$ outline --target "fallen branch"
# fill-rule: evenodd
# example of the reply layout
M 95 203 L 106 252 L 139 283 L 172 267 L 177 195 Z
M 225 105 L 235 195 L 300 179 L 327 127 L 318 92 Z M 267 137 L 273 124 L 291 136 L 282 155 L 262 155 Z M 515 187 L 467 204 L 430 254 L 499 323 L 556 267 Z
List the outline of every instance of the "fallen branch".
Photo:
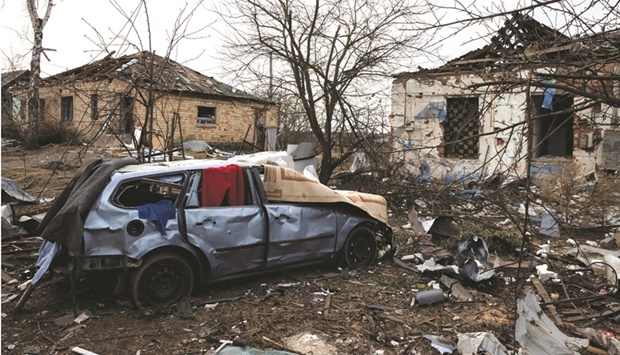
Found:
M 298 353 L 288 348 L 282 344 L 270 339 L 265 336 L 261 336 L 261 339 L 279 347 L 280 348 L 286 351 L 293 353 Z

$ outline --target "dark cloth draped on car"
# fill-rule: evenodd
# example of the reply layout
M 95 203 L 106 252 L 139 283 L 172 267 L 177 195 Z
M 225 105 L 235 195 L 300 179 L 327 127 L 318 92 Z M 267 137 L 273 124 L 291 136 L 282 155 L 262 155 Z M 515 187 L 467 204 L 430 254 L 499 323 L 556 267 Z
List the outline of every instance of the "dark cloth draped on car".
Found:
M 56 200 L 37 229 L 42 238 L 61 244 L 67 248 L 71 255 L 80 255 L 82 251 L 84 223 L 93 204 L 108 183 L 113 172 L 121 167 L 139 163 L 135 158 L 127 157 L 126 158 L 109 160 L 97 159 L 79 170 L 74 177 Z
M 169 219 L 176 218 L 176 207 L 168 200 L 162 200 L 156 203 L 151 203 L 143 205 L 137 207 L 138 211 L 138 218 L 145 219 L 149 222 L 157 222 L 160 233 L 165 236 L 167 234 L 165 230 Z
M 206 168 L 202 170 L 201 203 L 201 207 L 232 206 L 239 206 L 244 205 L 244 190 L 243 171 L 241 166 L 232 164 L 223 167 L 211 168 Z

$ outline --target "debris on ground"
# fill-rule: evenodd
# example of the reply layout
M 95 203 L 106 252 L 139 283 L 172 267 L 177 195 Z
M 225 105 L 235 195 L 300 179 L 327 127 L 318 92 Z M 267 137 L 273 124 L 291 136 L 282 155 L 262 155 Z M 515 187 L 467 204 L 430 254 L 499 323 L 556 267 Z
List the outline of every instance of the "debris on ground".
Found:
M 27 311 L 18 314 L 12 311 L 22 292 L 19 287 L 31 285 L 37 271 L 34 265 L 41 256 L 42 239 L 32 234 L 49 205 L 16 200 L 12 208 L 12 225 L 24 227 L 20 234 L 2 240 L 2 344 L 7 353 L 37 353 L 70 352 L 74 346 L 93 353 L 211 353 L 230 340 L 217 354 L 287 355 L 304 352 L 296 347 L 316 341 L 305 353 L 322 348 L 325 354 L 341 353 L 380 354 L 487 353 L 498 354 L 541 351 L 539 344 L 556 353 L 618 353 L 620 314 L 617 289 L 620 236 L 620 208 L 613 202 L 601 202 L 600 198 L 620 200 L 617 188 L 597 197 L 596 190 L 574 192 L 559 204 L 534 185 L 527 192 L 522 181 L 512 180 L 492 188 L 485 185 L 434 188 L 431 180 L 417 185 L 359 175 L 356 180 L 350 172 L 339 183 L 368 183 L 347 189 L 387 195 L 398 251 L 393 262 L 382 260 L 365 269 L 305 268 L 197 287 L 191 298 L 178 304 L 194 317 L 181 317 L 177 305 L 136 310 L 125 295 L 115 295 L 116 275 L 78 276 L 76 295 L 69 293 L 71 271 L 52 267 L 38 282 L 38 288 L 29 301 Z M 3 154 L 3 176 L 12 179 L 33 196 L 44 190 L 45 196 L 57 196 L 73 177 L 70 163 L 57 164 L 60 156 L 49 149 L 40 155 L 50 156 L 48 164 L 37 158 L 25 177 L 22 151 L 13 157 Z M 226 153 L 198 149 L 196 156 L 226 159 Z M 42 188 L 54 166 L 59 168 L 47 191 Z M 432 295 L 440 300 L 423 305 L 419 301 L 422 295 Z M 518 303 L 517 342 L 513 349 L 515 312 Z M 600 176 L 597 189 L 618 178 Z M 525 289 L 523 298 L 515 291 Z M 525 234 L 527 242 L 521 246 Z

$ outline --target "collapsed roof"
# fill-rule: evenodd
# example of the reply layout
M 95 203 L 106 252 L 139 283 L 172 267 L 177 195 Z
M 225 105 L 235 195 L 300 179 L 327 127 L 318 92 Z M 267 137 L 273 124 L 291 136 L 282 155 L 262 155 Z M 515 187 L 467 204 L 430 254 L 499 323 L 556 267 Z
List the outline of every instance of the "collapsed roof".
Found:
M 3 89 L 18 83 L 20 79 L 25 81 L 29 80 L 30 70 L 16 70 L 12 71 L 2 72 L 1 77 L 1 85 Z
M 517 12 L 504 22 L 504 26 L 498 30 L 496 35 L 491 38 L 490 43 L 481 48 L 469 52 L 458 58 L 454 59 L 435 69 L 421 69 L 416 72 L 408 72 L 396 74 L 395 78 L 418 76 L 426 74 L 445 74 L 462 72 L 504 70 L 513 68 L 527 64 L 531 66 L 555 66 L 565 64 L 575 65 L 584 64 L 591 65 L 601 60 L 615 59 L 616 63 L 620 61 L 620 30 L 608 31 L 589 36 L 577 37 L 569 37 L 541 23 L 526 15 Z
M 194 95 L 221 97 L 249 100 L 264 103 L 270 103 L 260 98 L 239 90 L 233 87 L 176 62 L 147 51 L 137 53 L 114 58 L 113 53 L 102 59 L 43 79 L 42 86 L 64 85 L 80 81 L 89 81 L 117 79 L 129 82 L 140 88 L 151 88 L 159 91 L 180 93 Z

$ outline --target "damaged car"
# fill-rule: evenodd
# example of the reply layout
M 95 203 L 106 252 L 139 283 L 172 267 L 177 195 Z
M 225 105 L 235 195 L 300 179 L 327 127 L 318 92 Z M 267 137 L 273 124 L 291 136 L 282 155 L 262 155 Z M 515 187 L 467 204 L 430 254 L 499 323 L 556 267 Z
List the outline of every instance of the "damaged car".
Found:
M 334 190 L 313 180 L 294 170 L 276 166 L 234 163 L 218 160 L 193 160 L 140 164 L 132 158 L 93 162 L 80 171 L 53 205 L 40 226 L 41 236 L 46 240 L 41 250 L 33 285 L 50 266 L 71 263 L 76 274 L 117 270 L 120 276 L 116 291 L 126 290 L 136 307 L 170 305 L 191 294 L 195 284 L 235 278 L 286 268 L 315 264 L 333 263 L 355 268 L 369 267 L 378 257 L 395 252 L 391 227 L 387 224 L 387 202 L 382 196 L 357 192 Z

